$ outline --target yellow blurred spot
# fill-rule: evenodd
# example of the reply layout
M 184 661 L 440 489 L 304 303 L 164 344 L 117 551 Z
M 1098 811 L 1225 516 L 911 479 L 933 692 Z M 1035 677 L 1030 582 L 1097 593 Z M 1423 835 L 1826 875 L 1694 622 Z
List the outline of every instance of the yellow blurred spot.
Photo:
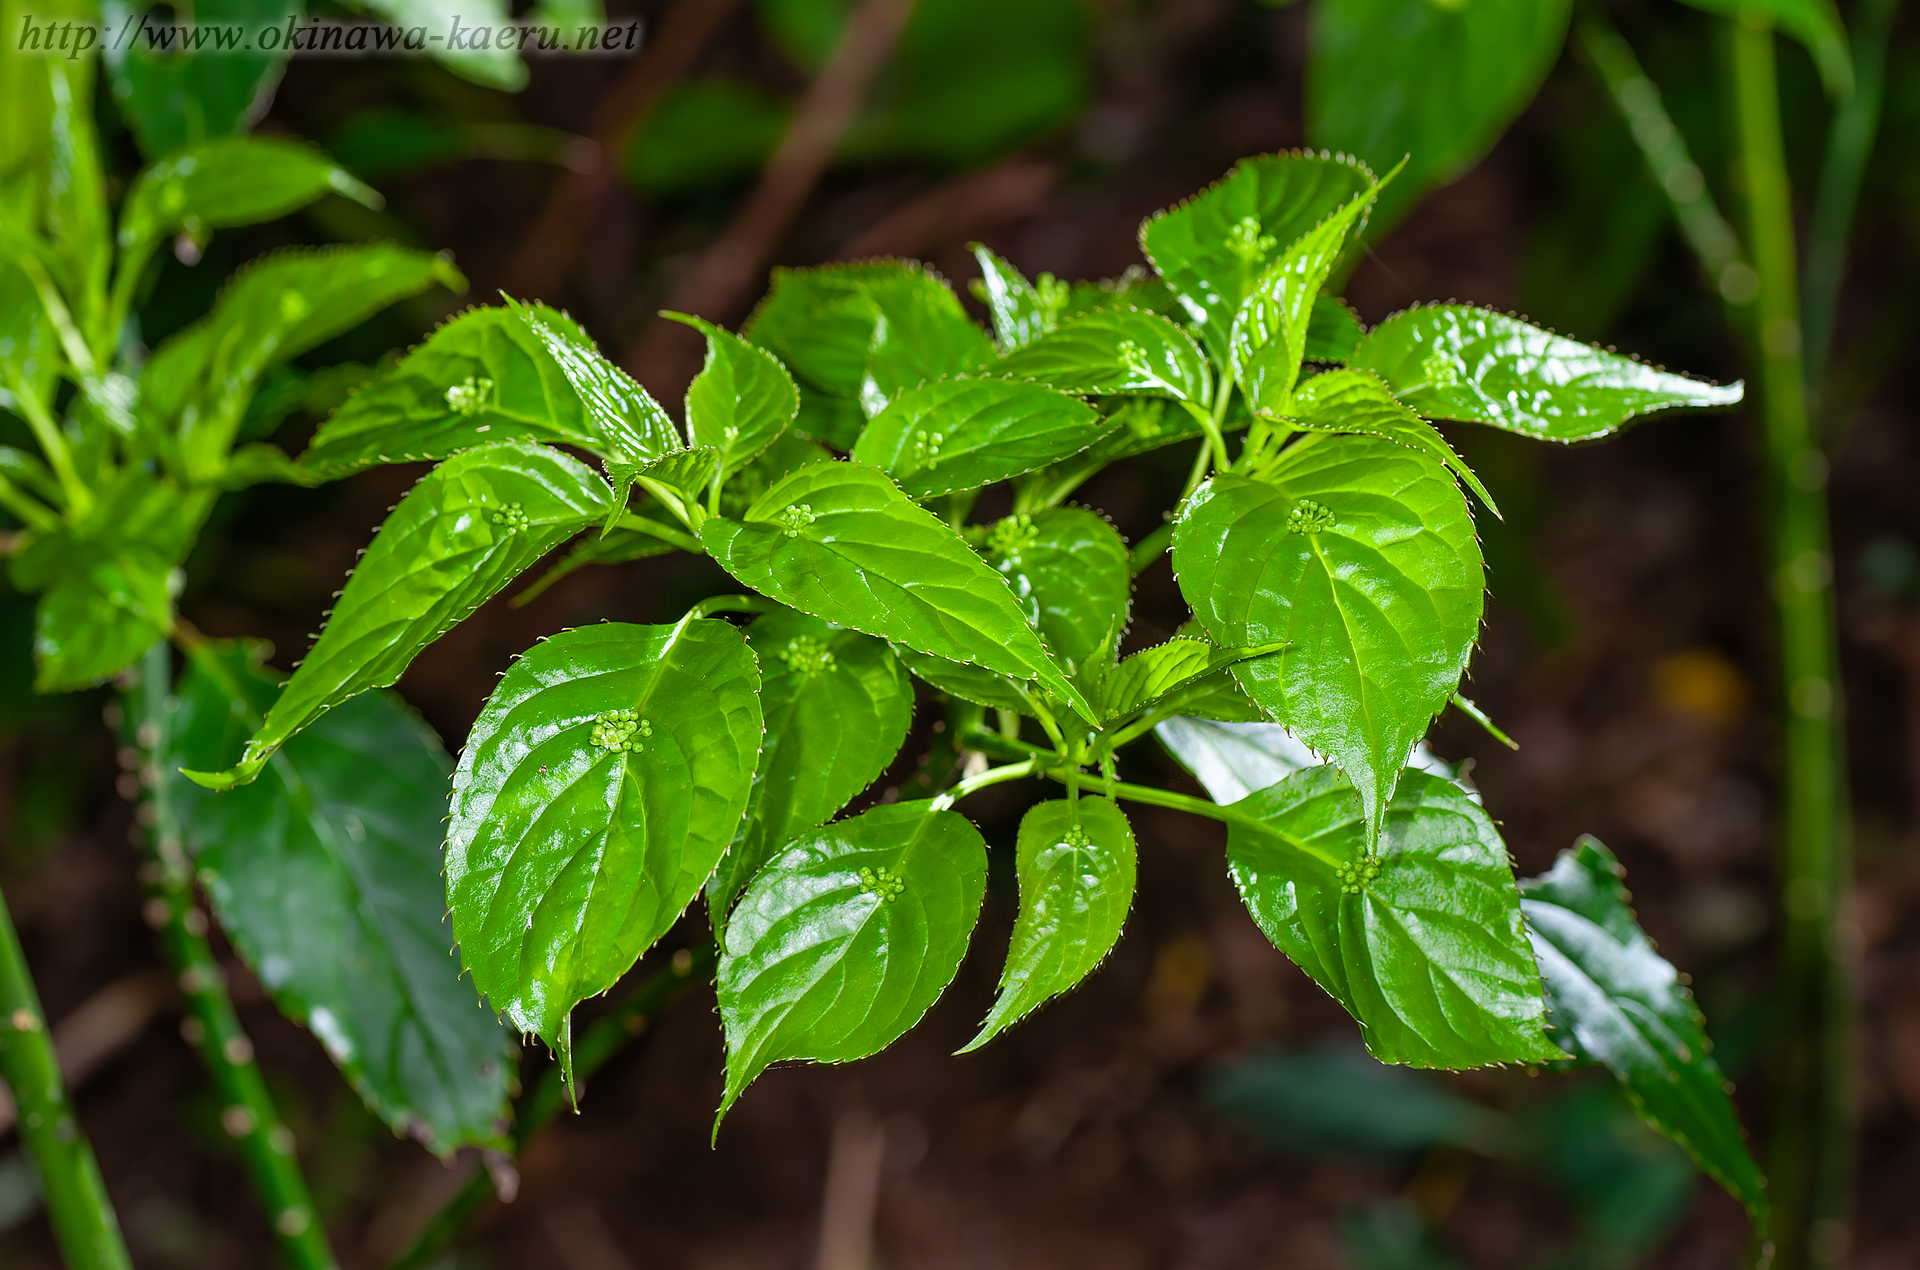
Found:
M 1167 939 L 1156 951 L 1152 973 L 1146 988 L 1146 1005 L 1150 1016 L 1161 1019 L 1192 1014 L 1206 990 L 1212 977 L 1212 957 L 1204 940 L 1192 933 Z
M 1736 721 L 1746 710 L 1749 694 L 1748 685 L 1740 670 L 1719 652 L 1704 647 L 1674 653 L 1661 660 L 1654 668 L 1653 679 L 1654 696 L 1663 706 L 1681 715 L 1722 723 Z

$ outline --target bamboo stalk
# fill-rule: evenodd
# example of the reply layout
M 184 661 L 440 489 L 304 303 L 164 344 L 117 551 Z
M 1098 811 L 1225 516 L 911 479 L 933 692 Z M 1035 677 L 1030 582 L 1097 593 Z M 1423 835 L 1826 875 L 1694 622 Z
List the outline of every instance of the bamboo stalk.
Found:
M 67 1263 L 74 1270 L 130 1270 L 131 1263 L 89 1142 L 77 1122 L 69 1102 L 46 1020 L 4 900 L 0 898 L 0 1070 L 16 1102 L 21 1137 L 35 1165 L 54 1232 Z
M 1770 1161 L 1773 1240 L 1780 1270 L 1834 1266 L 1844 1254 L 1846 1200 L 1851 1172 L 1851 993 L 1835 922 L 1850 871 L 1835 614 L 1825 493 L 1827 465 L 1813 435 L 1807 397 L 1791 196 L 1784 156 L 1772 22 L 1755 8 L 1733 23 L 1733 69 L 1742 183 L 1746 191 L 1747 236 L 1759 282 L 1753 328 L 1765 449 L 1765 493 L 1784 702 L 1785 786 L 1781 814 L 1782 945 L 1780 1038 Z
M 222 1105 L 221 1126 L 236 1141 L 256 1192 L 264 1206 L 283 1257 L 298 1270 L 336 1270 L 337 1265 L 296 1160 L 294 1137 L 281 1121 L 232 1004 L 223 975 L 207 940 L 209 919 L 196 900 L 177 813 L 168 794 L 169 783 L 159 765 L 172 677 L 171 649 L 158 642 L 147 653 L 122 696 L 123 727 L 137 759 L 142 792 L 135 835 L 147 859 L 140 874 L 146 891 L 145 918 L 159 931 L 163 950 L 178 979 L 186 1007 L 188 1032 L 198 1046 Z

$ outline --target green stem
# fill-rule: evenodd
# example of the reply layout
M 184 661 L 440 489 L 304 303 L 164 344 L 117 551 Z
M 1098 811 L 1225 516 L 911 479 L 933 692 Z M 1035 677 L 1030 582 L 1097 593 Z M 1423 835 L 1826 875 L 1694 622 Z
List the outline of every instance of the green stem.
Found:
M 987 787 L 1039 774 L 1041 759 L 1030 759 L 1024 761 L 992 768 L 978 776 L 961 781 L 934 798 L 933 803 L 936 809 L 950 808 L 959 800 Z
M 1860 0 L 1854 11 L 1853 55 L 1855 72 L 1854 92 L 1837 108 L 1810 228 L 1806 257 L 1803 314 L 1806 374 L 1810 392 L 1816 406 L 1821 397 L 1850 234 L 1862 179 L 1873 148 L 1882 106 L 1886 52 L 1899 0 Z
M 676 952 L 667 967 L 651 976 L 616 1008 L 595 1022 L 575 1045 L 573 1058 L 576 1081 L 584 1083 L 620 1050 L 637 1038 L 678 994 L 715 965 L 716 951 L 711 943 Z M 417 1270 L 433 1261 L 456 1240 L 462 1228 L 482 1206 L 492 1190 L 489 1172 L 483 1169 L 476 1172 L 455 1196 L 443 1206 L 392 1264 L 389 1270 Z M 566 1101 L 566 1085 L 558 1066 L 550 1066 L 534 1089 L 523 1098 L 516 1112 L 513 1141 L 516 1153 L 523 1149 L 536 1133 L 554 1118 Z
M 49 1216 L 64 1258 L 72 1270 L 130 1270 L 131 1263 L 93 1153 L 68 1100 L 45 1017 L 4 899 L 0 899 L 0 1073 L 14 1097 L 21 1137 L 36 1167 Z
M 1733 26 L 1733 61 L 1741 162 L 1747 196 L 1748 234 L 1759 279 L 1755 326 L 1765 447 L 1767 509 L 1785 704 L 1785 787 L 1782 808 L 1783 935 L 1779 1069 L 1771 1148 L 1772 1231 L 1781 1270 L 1834 1266 L 1843 1249 L 1845 1203 L 1851 1173 L 1851 1000 L 1836 917 L 1850 871 L 1835 621 L 1825 490 L 1826 463 L 1812 436 L 1804 373 L 1791 198 L 1782 142 L 1774 38 L 1769 19 L 1749 8 Z
M 717 612 L 734 612 L 766 614 L 780 611 L 782 606 L 773 601 L 757 595 L 747 594 L 728 594 L 710 597 L 693 605 L 686 616 L 695 617 L 707 617 Z
M 1174 530 L 1173 522 L 1167 521 L 1147 535 L 1131 549 L 1129 563 L 1131 573 L 1136 577 L 1157 561 L 1170 545 Z
M 187 1010 L 188 1023 L 222 1104 L 221 1125 L 238 1145 L 256 1191 L 266 1209 L 282 1255 L 296 1270 L 334 1270 L 336 1263 L 294 1155 L 295 1142 L 272 1103 L 250 1042 L 239 1022 L 220 969 L 206 937 L 210 922 L 194 896 L 192 869 L 183 846 L 180 827 L 158 759 L 169 714 L 172 667 L 169 645 L 157 642 L 142 659 L 135 682 L 122 693 L 123 722 L 145 794 L 137 808 L 141 845 L 147 858 L 142 870 L 148 921 L 160 931 L 163 950 L 178 979 Z
M 91 509 L 92 493 L 80 478 L 73 464 L 70 450 L 57 422 L 39 399 L 23 381 L 14 378 L 9 384 L 16 405 L 27 421 L 66 497 L 70 512 L 77 517 Z

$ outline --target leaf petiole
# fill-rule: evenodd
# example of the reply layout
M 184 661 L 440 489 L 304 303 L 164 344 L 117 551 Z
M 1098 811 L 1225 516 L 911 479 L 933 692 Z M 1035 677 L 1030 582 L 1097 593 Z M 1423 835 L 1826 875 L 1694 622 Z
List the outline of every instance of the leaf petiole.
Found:
M 931 799 L 931 807 L 936 810 L 950 809 L 958 800 L 987 787 L 1040 774 L 1052 775 L 1051 771 L 1042 774 L 1039 759 L 1030 759 L 1025 761 L 993 768 L 982 774 L 962 781 Z

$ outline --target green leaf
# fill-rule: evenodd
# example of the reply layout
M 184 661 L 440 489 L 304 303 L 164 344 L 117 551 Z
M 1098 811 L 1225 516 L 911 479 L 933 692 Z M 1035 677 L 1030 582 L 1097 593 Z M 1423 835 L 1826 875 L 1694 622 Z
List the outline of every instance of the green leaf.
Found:
M 1378 376 L 1369 370 L 1339 369 L 1307 379 L 1295 392 L 1286 421 L 1306 431 L 1374 435 L 1418 451 L 1450 468 L 1497 517 L 1500 512 L 1482 483 L 1434 427 L 1395 398 Z
M 1351 358 L 1365 330 L 1357 315 L 1344 301 L 1323 292 L 1314 299 L 1306 335 L 1304 356 L 1306 360 L 1343 364 Z
M 1226 177 L 1190 199 L 1147 220 L 1140 229 L 1140 245 L 1198 328 L 1217 364 L 1227 365 L 1229 333 L 1236 314 L 1270 264 L 1298 239 L 1368 189 L 1374 178 L 1364 165 L 1345 156 L 1323 156 L 1300 152 L 1242 159 Z
M 1224 680 L 1220 672 L 1251 657 L 1268 655 L 1279 650 L 1278 646 L 1266 645 L 1249 648 L 1220 648 L 1200 639 L 1176 638 L 1126 657 L 1105 677 L 1099 701 L 1103 718 L 1108 721 L 1120 720 L 1143 711 L 1175 693 L 1216 686 L 1199 682 L 1215 677 Z
M 143 260 L 158 242 L 182 228 L 194 232 L 252 224 L 281 217 L 332 191 L 378 207 L 380 196 L 312 147 L 281 139 L 223 137 L 175 151 L 141 172 L 131 185 L 120 212 L 117 233 L 118 245 L 129 260 Z
M 832 461 L 833 455 L 821 446 L 799 435 L 797 431 L 790 430 L 778 437 L 757 457 L 743 466 L 723 487 L 720 505 L 721 513 L 737 518 L 757 499 L 781 479 L 804 466 Z
M 707 338 L 706 364 L 687 391 L 686 412 L 690 444 L 712 448 L 719 455 L 719 471 L 723 481 L 765 449 L 793 422 L 799 407 L 798 390 L 789 374 L 777 359 L 713 324 L 689 315 L 672 313 L 665 315 L 701 331 Z
M 1212 401 L 1206 357 L 1188 334 L 1161 316 L 1136 309 L 1114 307 L 1077 318 L 1026 344 L 990 368 L 994 375 L 1046 384 L 1061 391 L 1093 395 L 1136 394 L 1166 395 L 1204 409 Z
M 589 565 L 600 564 L 611 565 L 649 558 L 684 549 L 680 544 L 659 537 L 656 531 L 676 533 L 671 527 L 660 525 L 629 513 L 620 519 L 609 533 L 584 536 L 564 557 L 541 575 L 539 579 L 517 593 L 511 602 L 514 608 L 523 607 L 569 574 Z
M 1842 102 L 1854 92 L 1854 73 L 1851 50 L 1845 27 L 1832 0 L 1682 0 L 1693 7 L 1736 21 L 1747 21 L 1749 13 L 1768 19 L 1807 48 L 1817 67 L 1830 100 Z
M 987 560 L 1005 579 L 1035 627 L 1059 659 L 1077 671 L 1097 653 L 1108 648 L 1127 623 L 1133 582 L 1125 545 L 1111 525 L 1099 514 L 1079 508 L 1053 508 L 1029 515 L 1010 516 L 995 523 L 983 546 Z
M 1369 1051 L 1382 1062 L 1453 1068 L 1546 1061 L 1560 1056 L 1545 1030 L 1546 1008 L 1505 846 L 1485 813 L 1454 785 L 1425 773 L 1408 773 L 1393 801 L 1374 849 L 1359 795 L 1334 768 L 1323 766 L 1299 772 L 1234 804 L 1228 839 L 1229 864 L 1235 882 L 1261 930 L 1359 1021 Z
M 288 743 L 255 785 L 216 795 L 172 774 L 177 768 L 218 762 L 244 739 L 279 690 L 242 647 L 211 645 L 198 649 L 172 709 L 162 765 L 195 869 L 225 928 L 283 1013 L 314 1032 L 363 1099 L 395 1132 L 415 1136 L 442 1157 L 463 1145 L 504 1147 L 516 1046 L 458 971 L 440 874 L 449 762 L 435 735 L 392 694 L 360 695 Z
M 300 20 L 303 6 L 291 0 L 197 0 L 193 7 L 167 10 L 109 0 L 100 7 L 103 24 L 113 32 L 132 32 L 129 40 L 108 39 L 102 52 L 114 101 L 145 155 L 155 159 L 184 147 L 243 131 L 264 114 L 285 68 L 289 49 L 266 50 L 254 48 L 255 34 Z M 170 30 L 177 21 L 203 41 L 188 51 L 186 30 Z
M 1384 225 L 1395 220 L 1426 190 L 1457 177 L 1488 151 L 1513 118 L 1532 100 L 1564 45 L 1570 8 L 1569 0 L 1479 0 L 1444 6 L 1428 0 L 1319 0 L 1311 12 L 1311 35 L 1306 94 L 1307 134 L 1311 144 L 1351 153 L 1370 163 L 1386 167 L 1410 155 L 1410 165 L 1398 185 L 1384 196 L 1379 214 Z
M 449 32 L 457 18 L 466 40 L 474 40 L 473 30 L 499 30 L 512 24 L 512 14 L 505 0 L 377 0 L 354 0 L 346 7 L 378 15 L 403 31 L 422 26 L 428 33 Z M 435 42 L 432 54 L 437 62 L 455 74 L 483 87 L 516 92 L 526 85 L 529 72 L 505 37 L 493 47 L 450 40 L 444 46 Z
M 1481 423 L 1544 440 L 1571 442 L 1605 436 L 1636 416 L 1671 408 L 1727 406 L 1743 400 L 1743 384 L 1717 386 L 1686 378 L 1565 338 L 1494 311 L 1458 305 L 1416 307 L 1389 318 L 1363 338 L 1349 365 L 1375 372 L 1404 403 L 1424 417 Z
M 448 840 L 447 887 L 456 935 L 476 987 L 517 1026 L 546 1038 L 570 1070 L 569 1014 L 576 1002 L 610 988 L 673 923 L 708 879 L 738 828 L 749 794 L 762 725 L 755 661 L 739 631 L 722 620 L 690 618 L 669 627 L 610 623 L 570 630 L 535 645 L 508 669 L 476 722 L 455 774 Z
M 787 606 L 918 651 L 976 665 L 1021 680 L 1037 679 L 1084 715 L 1091 709 L 1052 659 L 1004 581 L 947 526 L 907 498 L 884 473 L 849 461 L 805 466 L 778 482 L 747 509 L 742 520 L 714 516 L 702 524 L 701 537 L 715 561 L 740 581 Z
M 1038 286 L 1026 279 L 1016 268 L 982 244 L 974 243 L 970 248 L 981 268 L 983 277 L 974 293 L 988 308 L 1002 351 L 1009 353 L 1024 347 L 1054 329 L 1066 292 L 1050 275 L 1043 275 Z
M 26 394 L 51 413 L 52 396 L 64 358 L 56 329 L 30 277 L 14 260 L 0 258 L 0 407 L 25 415 L 25 408 L 15 406 L 15 394 Z
M 675 452 L 631 470 L 620 469 L 614 473 L 616 481 L 631 477 L 684 521 L 693 519 L 694 509 L 703 505 L 705 490 L 719 467 L 720 455 L 715 449 L 701 447 Z M 625 512 L 624 500 L 616 501 L 608 523 L 610 529 Z
M 1120 936 L 1135 891 L 1136 847 L 1129 823 L 1117 805 L 1104 797 L 1082 796 L 1073 800 L 1053 800 L 1034 805 L 1021 819 L 1016 848 L 1020 906 L 996 1001 L 977 1034 L 960 1052 L 975 1050 L 1048 1000 L 1075 987 L 1106 957 Z
M 927 381 L 971 371 L 994 358 L 994 348 L 941 278 L 926 267 L 896 261 L 773 270 L 771 290 L 743 331 L 750 342 L 779 356 L 803 386 L 802 428 L 807 424 L 806 387 L 844 405 L 857 405 L 868 418 L 879 413 L 896 393 Z M 815 430 L 813 434 L 837 442 L 836 436 Z
M 189 475 L 201 480 L 217 477 L 254 391 L 266 371 L 359 324 L 374 313 L 437 282 L 458 289 L 466 284 L 443 259 L 427 253 L 379 244 L 314 250 L 290 250 L 257 260 L 232 279 L 209 315 L 164 343 L 142 373 L 141 411 L 160 428 L 177 418 L 178 441 Z
M 993 708 L 1031 715 L 1035 713 L 1034 703 L 1028 695 L 1028 688 L 1003 675 L 976 666 L 918 652 L 898 645 L 895 649 L 898 659 L 908 671 L 940 691 L 957 698 Z
M 717 975 L 719 1006 L 727 1042 L 726 1083 L 720 1117 L 764 1068 L 780 1060 L 847 1062 L 877 1053 L 918 1022 L 951 981 L 963 956 L 985 892 L 986 850 L 980 835 L 964 817 L 920 801 L 883 806 L 820 830 L 792 845 L 759 873 L 735 907 L 724 935 Z
M 528 306 L 509 299 L 508 308 L 561 372 L 582 405 L 599 439 L 616 487 L 616 501 L 624 502 L 627 486 L 621 484 L 618 473 L 630 471 L 683 448 L 680 433 L 662 407 L 638 383 L 602 355 L 578 325 L 541 306 Z
M 1593 837 L 1582 837 L 1546 874 L 1520 882 L 1522 902 L 1560 1047 L 1574 1057 L 1601 1063 L 1613 1073 L 1636 1110 L 1649 1125 L 1681 1145 L 1696 1163 L 1748 1209 L 1757 1229 L 1766 1229 L 1767 1198 L 1764 1179 L 1749 1151 L 1698 1010 L 1672 964 L 1659 956 L 1633 916 L 1617 858 Z
M 443 459 L 465 448 L 495 440 L 520 439 L 578 446 L 604 456 L 611 453 L 594 410 L 574 388 L 544 342 L 508 308 L 471 309 L 441 326 L 387 375 L 361 388 L 321 427 L 299 462 L 317 477 L 330 479 L 378 464 Z M 570 321 L 551 310 L 538 311 L 549 329 Z
M 790 126 L 793 104 L 758 84 L 733 78 L 693 76 L 669 86 L 634 130 L 622 163 L 624 176 L 636 188 L 650 195 L 676 195 L 752 176 L 763 168 Z
M 1222 719 L 1205 716 L 1181 715 L 1164 720 L 1155 726 L 1155 734 L 1180 765 L 1193 775 L 1215 802 L 1224 805 L 1236 802 L 1303 769 L 1320 766 L 1322 758 L 1277 725 L 1253 717 Z
M 52 140 L 44 190 L 46 224 L 52 248 L 51 258 L 77 320 L 86 328 L 104 296 L 112 244 L 104 177 L 93 118 L 93 64 L 89 61 L 56 57 L 44 59 L 52 104 Z
M 531 564 L 584 527 L 604 521 L 613 506 L 607 484 L 579 462 L 553 450 L 522 441 L 501 441 L 467 450 L 440 464 L 406 495 L 384 522 L 347 582 L 325 628 L 233 769 L 189 773 L 201 784 L 218 789 L 251 781 L 274 750 L 324 711 L 367 689 L 392 685 L 419 652 L 501 590 Z
M 772 856 L 795 838 L 815 828 L 871 784 L 895 758 L 911 722 L 914 689 L 886 643 L 797 612 L 780 612 L 759 617 L 747 630 L 747 639 L 758 659 L 762 677 L 761 698 L 765 729 L 745 823 L 708 886 L 709 903 L 720 921 L 734 899 Z
M 1319 306 L 1320 290 L 1381 187 L 1375 184 L 1311 229 L 1283 253 L 1253 285 L 1232 321 L 1228 341 L 1229 365 L 1253 412 L 1261 414 L 1286 413 L 1306 348 L 1312 313 Z
M 910 496 L 924 498 L 994 483 L 1075 454 L 1095 442 L 1112 427 L 1098 412 L 1077 398 L 1036 383 L 962 379 L 938 381 L 901 392 L 868 425 L 852 452 L 853 461 L 887 470 Z
M 1181 589 L 1210 638 L 1223 646 L 1287 642 L 1284 652 L 1233 668 L 1236 679 L 1269 717 L 1339 764 L 1360 792 L 1371 828 L 1377 830 L 1409 751 L 1456 688 L 1478 632 L 1484 588 L 1480 551 L 1463 497 L 1445 468 L 1404 447 L 1375 438 L 1311 436 L 1287 449 L 1264 481 L 1220 475 L 1196 492 L 1176 527 L 1172 557 Z

